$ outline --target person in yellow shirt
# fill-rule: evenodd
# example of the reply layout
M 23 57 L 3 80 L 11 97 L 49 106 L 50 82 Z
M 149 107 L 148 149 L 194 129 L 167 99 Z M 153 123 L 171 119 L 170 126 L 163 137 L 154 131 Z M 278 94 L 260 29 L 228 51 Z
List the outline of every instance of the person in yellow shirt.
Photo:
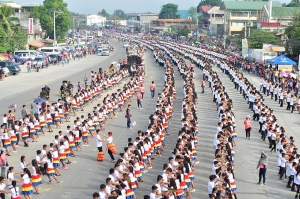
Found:
M 278 82 L 278 78 L 279 72 L 277 69 L 275 72 L 274 70 L 275 82 Z

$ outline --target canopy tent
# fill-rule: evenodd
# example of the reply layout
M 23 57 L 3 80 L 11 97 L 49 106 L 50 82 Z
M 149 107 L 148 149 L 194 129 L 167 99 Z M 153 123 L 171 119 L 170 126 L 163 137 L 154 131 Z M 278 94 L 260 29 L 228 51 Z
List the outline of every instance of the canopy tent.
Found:
M 269 60 L 266 62 L 272 64 L 285 65 L 296 65 L 296 62 L 295 62 L 284 55 L 281 55 L 277 57 Z

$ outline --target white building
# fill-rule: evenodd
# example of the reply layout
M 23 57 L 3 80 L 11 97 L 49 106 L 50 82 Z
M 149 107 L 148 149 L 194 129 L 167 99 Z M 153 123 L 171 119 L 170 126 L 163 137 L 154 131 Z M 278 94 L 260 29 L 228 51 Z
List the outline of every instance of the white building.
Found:
M 104 16 L 97 14 L 93 14 L 91 15 L 86 15 L 86 25 L 91 26 L 91 25 L 95 25 L 104 26 L 104 25 L 106 21 L 106 17 L 102 17 Z

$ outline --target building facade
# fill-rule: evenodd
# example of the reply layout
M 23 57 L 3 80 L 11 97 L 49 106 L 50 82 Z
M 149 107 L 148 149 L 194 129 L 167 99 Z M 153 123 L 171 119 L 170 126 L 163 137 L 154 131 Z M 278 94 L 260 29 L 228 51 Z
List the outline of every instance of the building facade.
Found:
M 225 28 L 225 35 L 231 35 L 240 34 L 243 29 L 249 27 L 253 26 L 257 26 L 257 24 L 259 21 L 261 9 L 265 6 L 269 6 L 269 2 L 265 1 L 224 1 L 221 6 L 219 10 L 224 10 L 224 14 L 225 22 L 224 20 Z M 282 7 L 282 6 L 279 2 L 275 1 L 273 1 L 271 6 L 272 8 L 277 7 Z

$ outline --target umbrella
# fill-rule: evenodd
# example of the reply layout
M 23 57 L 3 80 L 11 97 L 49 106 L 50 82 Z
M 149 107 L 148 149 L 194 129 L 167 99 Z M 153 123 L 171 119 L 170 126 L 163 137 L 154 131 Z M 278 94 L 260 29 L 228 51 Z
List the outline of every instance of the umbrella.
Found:
M 116 63 L 118 62 L 115 61 L 111 62 L 111 64 L 118 64 Z
M 40 103 L 48 101 L 44 98 L 36 98 L 36 100 L 35 98 L 33 102 L 36 103 Z

